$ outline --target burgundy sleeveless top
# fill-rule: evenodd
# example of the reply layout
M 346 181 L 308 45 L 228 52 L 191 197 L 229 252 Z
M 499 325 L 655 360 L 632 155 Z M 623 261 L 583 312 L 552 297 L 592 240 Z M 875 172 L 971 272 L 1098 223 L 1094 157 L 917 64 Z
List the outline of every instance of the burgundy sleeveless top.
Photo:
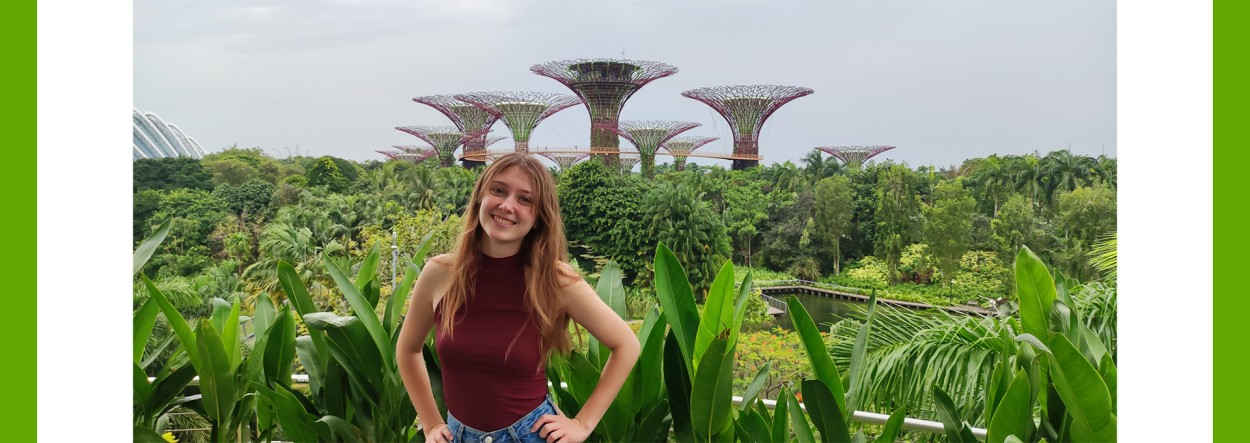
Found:
M 435 345 L 441 364 L 445 403 L 450 413 L 467 426 L 483 431 L 493 431 L 511 425 L 541 404 L 547 394 L 547 381 L 545 373 L 545 360 L 541 354 L 539 330 L 525 309 L 526 288 L 522 257 L 518 254 L 507 258 L 492 258 L 484 255 L 484 264 L 479 270 L 473 292 L 459 312 L 452 337 L 440 330 L 436 336 Z M 442 323 L 441 303 L 435 314 L 436 325 Z

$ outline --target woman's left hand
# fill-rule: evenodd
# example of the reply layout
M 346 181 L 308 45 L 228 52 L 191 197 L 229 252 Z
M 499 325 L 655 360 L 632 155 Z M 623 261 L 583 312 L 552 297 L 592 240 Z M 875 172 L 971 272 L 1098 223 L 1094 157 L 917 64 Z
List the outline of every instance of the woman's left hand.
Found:
M 545 439 L 549 443 L 580 443 L 584 442 L 593 430 L 586 428 L 581 420 L 576 418 L 570 419 L 560 414 L 556 415 L 550 414 L 545 414 L 535 424 L 530 432 L 537 432 L 540 437 Z

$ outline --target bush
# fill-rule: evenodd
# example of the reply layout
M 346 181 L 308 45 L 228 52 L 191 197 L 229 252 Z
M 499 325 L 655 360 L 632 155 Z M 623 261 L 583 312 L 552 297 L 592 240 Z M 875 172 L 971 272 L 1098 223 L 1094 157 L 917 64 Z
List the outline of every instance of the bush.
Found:
M 861 284 L 848 286 L 856 286 L 870 288 L 884 288 L 888 285 L 889 277 L 889 272 L 886 263 L 873 256 L 867 256 L 862 259 L 852 264 L 843 272 L 843 276 L 851 281 L 859 282 Z
M 953 279 L 951 284 L 955 292 L 963 298 L 969 298 L 976 299 L 1001 297 L 1009 293 L 1008 288 L 1010 272 L 1001 262 L 995 252 L 985 251 L 968 251 L 962 257 L 960 263 L 961 270 Z

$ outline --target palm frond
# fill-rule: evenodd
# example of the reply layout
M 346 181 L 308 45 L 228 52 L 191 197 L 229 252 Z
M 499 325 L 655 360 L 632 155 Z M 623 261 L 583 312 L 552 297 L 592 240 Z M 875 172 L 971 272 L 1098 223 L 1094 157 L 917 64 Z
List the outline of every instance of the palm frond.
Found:
M 1113 283 L 1117 280 L 1118 256 L 1118 234 L 1114 232 L 1095 243 L 1088 255 L 1091 265 L 1109 282 Z

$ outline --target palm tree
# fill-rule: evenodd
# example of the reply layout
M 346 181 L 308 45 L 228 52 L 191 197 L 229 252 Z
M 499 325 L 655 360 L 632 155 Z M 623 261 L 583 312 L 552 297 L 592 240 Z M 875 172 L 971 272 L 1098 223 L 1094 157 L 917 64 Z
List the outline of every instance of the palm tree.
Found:
M 997 216 L 1001 198 L 1009 182 L 1009 175 L 1008 164 L 1001 158 L 994 154 L 982 160 L 976 167 L 971 176 L 976 185 L 984 194 L 993 201 L 993 217 Z
M 1074 155 L 1067 149 L 1052 152 L 1040 160 L 1040 167 L 1043 174 L 1047 179 L 1046 194 L 1047 202 L 1053 204 L 1054 198 L 1057 194 L 1090 184 L 1092 174 L 1096 164 L 1091 157 Z
M 1045 185 L 1045 178 L 1041 171 L 1039 159 L 1035 153 L 1012 157 L 1008 167 L 1010 180 L 1015 190 L 1029 197 L 1034 207 L 1040 210 L 1042 206 L 1040 197 L 1044 195 Z
M 1094 162 L 1092 177 L 1098 181 L 1107 185 L 1112 189 L 1116 189 L 1117 185 L 1117 159 L 1113 157 L 1108 157 L 1105 155 L 1100 155 Z

